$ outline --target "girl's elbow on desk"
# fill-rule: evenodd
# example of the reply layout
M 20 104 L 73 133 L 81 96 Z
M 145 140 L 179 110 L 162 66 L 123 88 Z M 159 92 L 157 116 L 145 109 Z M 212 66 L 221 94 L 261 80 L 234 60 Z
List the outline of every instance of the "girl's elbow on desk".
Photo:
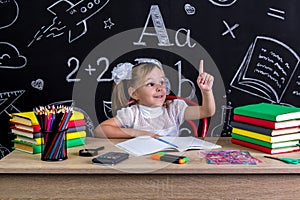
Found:
M 130 133 L 129 135 L 127 130 L 118 126 L 115 126 L 104 123 L 102 123 L 98 125 L 95 130 L 95 137 L 105 138 L 116 139 L 128 139 L 133 137 Z

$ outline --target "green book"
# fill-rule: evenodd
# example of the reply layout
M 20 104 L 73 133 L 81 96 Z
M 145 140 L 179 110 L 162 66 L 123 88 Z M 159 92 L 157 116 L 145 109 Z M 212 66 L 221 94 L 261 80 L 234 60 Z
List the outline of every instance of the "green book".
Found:
M 233 111 L 235 115 L 240 115 L 245 116 L 262 119 L 266 120 L 279 122 L 280 121 L 285 121 L 295 119 L 299 119 L 300 117 L 300 109 L 299 107 L 295 107 L 276 104 L 267 103 L 263 102 L 264 103 L 253 104 L 237 107 Z
M 35 145 L 30 143 L 24 142 L 14 142 L 14 141 L 13 139 L 14 144 L 13 149 L 27 153 L 34 154 L 41 153 L 41 147 L 43 146 L 39 145 Z
M 37 145 L 24 141 L 16 140 L 12 140 L 13 143 L 14 141 L 14 146 L 13 148 L 20 151 L 28 153 L 33 154 L 41 153 L 41 149 L 42 145 Z M 67 148 L 75 147 L 76 146 L 80 146 L 85 144 L 85 137 L 81 137 L 83 138 L 79 138 L 67 140 Z
M 252 138 L 237 134 L 233 133 L 231 133 L 232 138 L 244 141 L 255 144 L 269 148 L 275 149 L 276 148 L 280 148 L 293 146 L 297 146 L 299 144 L 299 140 L 287 141 L 283 142 L 271 143 L 256 139 Z

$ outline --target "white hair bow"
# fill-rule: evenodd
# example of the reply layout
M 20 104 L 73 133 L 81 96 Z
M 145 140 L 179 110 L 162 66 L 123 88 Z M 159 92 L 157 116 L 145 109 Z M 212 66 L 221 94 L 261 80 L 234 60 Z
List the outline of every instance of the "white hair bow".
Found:
M 121 63 L 116 66 L 112 71 L 112 78 L 116 84 L 118 84 L 123 80 L 130 80 L 132 76 L 132 68 L 134 65 L 130 63 L 126 62 L 127 63 Z
M 132 69 L 135 65 L 132 64 L 128 62 L 124 62 L 126 63 L 120 63 L 115 67 L 113 69 L 111 73 L 112 73 L 112 81 L 113 79 L 115 83 L 118 84 L 123 80 L 130 80 L 132 77 Z M 138 63 L 136 64 L 145 63 L 152 63 L 156 65 L 162 69 L 162 65 L 161 62 L 155 59 L 151 58 L 138 58 L 134 61 Z

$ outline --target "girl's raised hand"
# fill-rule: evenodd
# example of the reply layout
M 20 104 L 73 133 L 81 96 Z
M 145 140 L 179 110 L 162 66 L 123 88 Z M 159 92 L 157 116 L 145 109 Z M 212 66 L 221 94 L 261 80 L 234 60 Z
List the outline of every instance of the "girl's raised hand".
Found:
M 203 60 L 201 60 L 199 66 L 199 74 L 197 80 L 198 87 L 199 87 L 201 91 L 210 91 L 212 88 L 214 80 L 214 77 L 211 75 L 205 72 L 204 71 L 203 62 L 204 64 Z

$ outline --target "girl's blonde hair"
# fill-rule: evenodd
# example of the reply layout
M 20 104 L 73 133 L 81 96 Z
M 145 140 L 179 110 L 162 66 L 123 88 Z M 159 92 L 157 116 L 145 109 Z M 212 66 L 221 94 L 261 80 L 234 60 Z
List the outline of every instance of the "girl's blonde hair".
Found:
M 120 83 L 116 84 L 114 83 L 113 87 L 112 96 L 112 112 L 115 117 L 116 111 L 124 107 L 128 106 L 129 102 L 131 98 L 128 93 L 128 88 L 132 87 L 132 88 L 136 89 L 140 86 L 147 75 L 156 67 L 163 71 L 164 72 L 162 68 L 153 63 L 141 63 L 134 66 L 133 65 L 132 72 L 132 78 L 129 80 L 122 80 Z

